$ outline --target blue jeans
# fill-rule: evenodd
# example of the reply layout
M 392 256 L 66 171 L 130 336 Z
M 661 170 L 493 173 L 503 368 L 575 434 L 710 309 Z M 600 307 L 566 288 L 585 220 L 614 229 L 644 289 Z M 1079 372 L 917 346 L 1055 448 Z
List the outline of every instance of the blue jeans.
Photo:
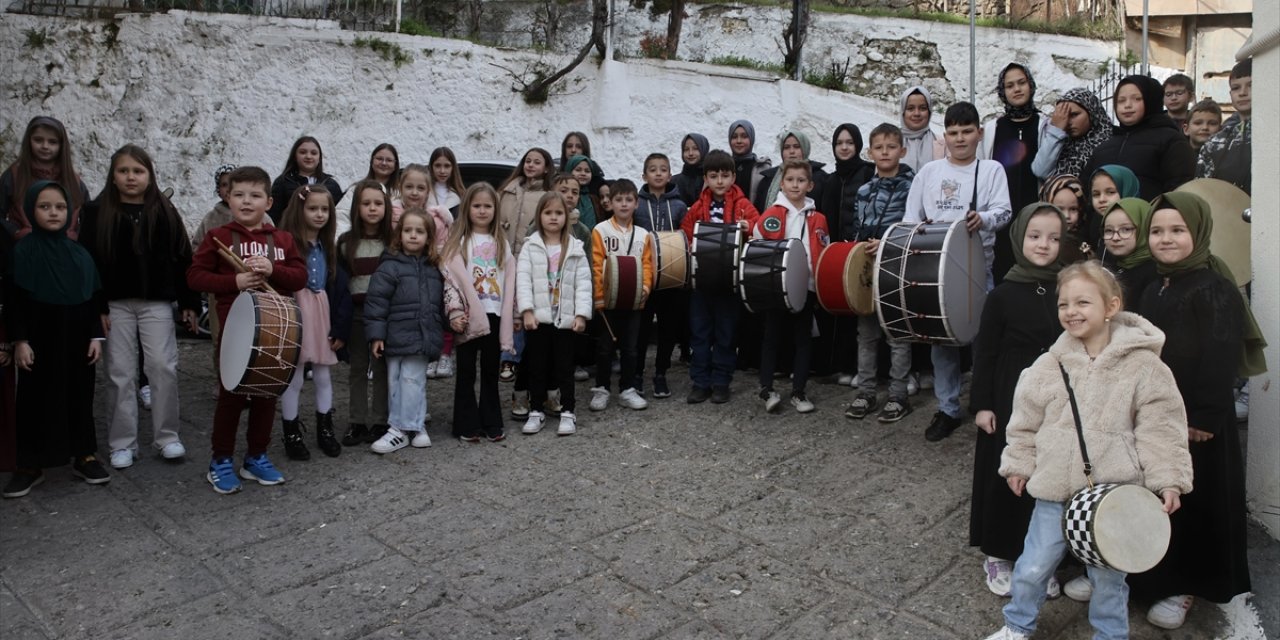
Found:
M 689 312 L 691 357 L 690 374 L 693 385 L 702 388 L 714 386 L 728 386 L 731 382 L 737 359 L 735 347 L 735 335 L 739 318 L 740 303 L 733 294 L 706 293 L 695 289 L 691 294 Z
M 1029 635 L 1035 631 L 1037 615 L 1046 597 L 1047 583 L 1068 550 L 1061 526 L 1065 503 L 1037 500 L 1032 514 L 1024 544 L 1024 551 L 1015 564 L 1012 579 L 1012 599 L 1003 609 L 1006 625 L 1016 631 Z M 1088 566 L 1087 571 L 1094 590 L 1089 605 L 1089 620 L 1094 629 L 1094 640 L 1121 640 L 1129 638 L 1128 607 L 1129 592 L 1125 573 L 1103 568 Z
M 521 361 L 525 343 L 525 338 L 523 330 L 513 331 L 513 347 L 516 353 L 512 354 L 502 350 L 500 353 L 500 361 L 504 363 L 509 362 L 519 364 Z
M 428 361 L 425 355 L 416 356 L 390 356 L 386 358 L 387 362 L 389 397 L 388 405 L 389 425 L 405 432 L 417 432 L 423 430 L 427 410 L 426 387 Z
M 959 418 L 963 415 L 959 400 L 962 384 L 962 360 L 960 347 L 931 345 L 931 358 L 934 369 L 934 393 L 938 403 L 938 409 L 952 418 Z

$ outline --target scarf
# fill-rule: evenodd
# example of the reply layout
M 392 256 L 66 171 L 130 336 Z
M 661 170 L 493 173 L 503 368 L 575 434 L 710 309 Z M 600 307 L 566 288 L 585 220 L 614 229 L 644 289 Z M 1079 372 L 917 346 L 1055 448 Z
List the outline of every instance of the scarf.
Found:
M 1091 186 L 1093 178 L 1100 173 L 1104 173 L 1110 177 L 1116 186 L 1118 194 L 1123 198 L 1134 198 L 1139 196 L 1140 184 L 1135 174 L 1128 168 L 1121 165 L 1109 164 L 1099 168 L 1089 177 Z
M 737 128 L 742 127 L 745 131 L 749 139 L 751 145 L 746 153 L 740 155 L 736 154 L 732 154 L 733 159 L 736 161 L 750 160 L 754 162 L 756 160 L 756 156 L 753 151 L 756 140 L 756 133 L 753 124 L 746 120 L 736 120 L 729 126 L 729 140 L 731 140 Z M 729 149 L 732 151 L 732 144 Z
M 1109 116 L 1097 96 L 1084 88 L 1075 88 L 1066 92 L 1058 102 L 1072 102 L 1084 109 L 1090 119 L 1090 129 L 1080 138 L 1068 138 L 1064 143 L 1053 172 L 1053 176 L 1066 174 L 1079 176 L 1096 149 L 1113 136 L 1113 127 Z
M 1121 80 L 1117 85 L 1116 92 L 1126 85 L 1134 85 L 1142 95 L 1144 103 L 1143 117 L 1137 122 L 1132 125 L 1119 125 L 1120 131 L 1127 131 L 1146 126 L 1154 119 L 1160 116 L 1168 117 L 1163 105 L 1163 88 L 1160 82 L 1151 77 L 1140 75 L 1130 75 Z M 1112 104 L 1115 104 L 1114 93 Z
M 1059 208 L 1047 202 L 1035 202 L 1024 207 L 1010 224 L 1009 231 L 1010 240 L 1013 245 L 1013 255 L 1016 263 L 1005 275 L 1004 280 L 1021 283 L 1055 283 L 1057 274 L 1063 267 L 1061 254 L 1050 264 L 1043 267 L 1035 265 L 1025 255 L 1023 249 L 1026 232 L 1031 218 L 1039 211 L 1047 209 L 1055 212 L 1061 221 L 1063 230 L 1067 228 L 1066 218 Z M 1059 246 L 1065 246 L 1065 239 Z
M 62 227 L 55 231 L 46 230 L 37 223 L 35 212 L 38 195 L 47 189 L 57 189 L 69 203 L 66 189 L 56 182 L 44 180 L 35 183 L 26 191 L 23 210 L 33 231 L 16 244 L 13 253 L 13 271 L 15 284 L 25 290 L 32 299 L 47 304 L 73 306 L 89 301 L 100 287 L 100 280 L 93 259 L 81 245 L 67 237 L 66 231 L 72 215 L 69 208 Z
M 1034 102 L 1035 93 L 1037 86 L 1028 68 L 1020 63 L 1010 63 L 999 74 L 997 86 L 997 94 L 1000 100 L 1004 105 L 1005 115 L 1015 120 L 1025 120 L 1037 114 Z M 1020 107 L 1010 104 L 1006 96 L 1004 86 L 1006 73 L 1014 69 L 1022 71 L 1025 75 L 1029 84 L 1030 94 L 1026 103 Z
M 835 169 L 836 174 L 845 179 L 849 178 L 867 162 L 861 158 L 864 142 L 861 132 L 856 125 L 849 123 L 844 123 L 837 126 L 832 135 L 832 150 L 834 155 L 837 138 L 842 131 L 848 131 L 853 139 L 855 147 L 854 155 L 846 160 L 841 160 L 836 156 Z
M 780 152 L 788 137 L 795 137 L 800 144 L 803 156 L 803 159 L 807 161 L 810 155 L 811 147 L 810 141 L 806 135 L 797 131 L 785 130 L 778 136 L 778 146 Z M 766 193 L 765 203 L 772 203 L 776 201 L 779 190 L 783 172 L 782 167 L 778 167 L 773 176 Z
M 695 164 L 684 163 L 681 173 L 688 175 L 695 175 L 701 178 L 703 173 L 702 166 L 704 160 L 709 151 L 709 141 L 705 136 L 695 133 L 690 133 L 684 137 L 681 143 L 681 155 L 683 155 L 683 148 L 686 141 L 693 140 L 700 152 L 700 160 Z
M 1060 245 L 1066 251 L 1077 256 L 1075 249 L 1082 247 L 1084 240 L 1081 230 L 1089 227 L 1085 219 L 1084 203 L 1085 199 L 1084 189 L 1080 181 L 1073 175 L 1060 175 L 1045 183 L 1040 192 L 1040 200 L 1045 203 L 1052 203 L 1054 197 L 1063 190 L 1068 190 L 1076 196 L 1078 204 L 1078 217 L 1074 226 L 1069 225 L 1065 226 Z M 1081 249 L 1079 253 L 1088 253 Z
M 1117 263 L 1122 269 L 1130 270 L 1150 260 L 1151 256 L 1146 230 L 1149 225 L 1149 221 L 1152 210 L 1150 203 L 1137 197 L 1126 197 L 1113 204 L 1107 215 L 1119 209 L 1127 216 L 1135 228 L 1136 243 L 1133 252 L 1117 259 Z
M 909 130 L 905 120 L 905 109 L 910 96 L 917 93 L 923 96 L 931 113 L 933 106 L 933 101 L 928 91 L 922 86 L 916 86 L 908 89 L 901 96 L 899 109 L 903 142 L 906 149 L 906 155 L 902 161 L 916 171 L 920 170 L 924 164 L 935 159 L 933 155 L 933 146 L 937 138 L 928 125 L 918 130 Z
M 596 215 L 590 195 L 591 189 L 590 185 L 595 183 L 597 179 L 603 180 L 603 172 L 594 161 L 583 155 L 576 155 L 571 157 L 566 165 L 566 172 L 571 173 L 580 162 L 587 162 L 592 174 L 592 178 L 588 185 L 581 189 L 579 200 L 576 207 L 579 212 L 579 221 L 589 228 L 594 227 L 597 223 Z

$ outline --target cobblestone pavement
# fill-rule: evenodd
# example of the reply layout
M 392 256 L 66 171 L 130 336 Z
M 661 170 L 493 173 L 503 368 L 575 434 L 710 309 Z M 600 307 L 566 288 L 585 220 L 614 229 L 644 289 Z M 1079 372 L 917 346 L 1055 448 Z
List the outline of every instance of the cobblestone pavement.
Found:
M 581 410 L 578 435 L 556 438 L 552 429 L 526 437 L 512 421 L 506 443 L 464 444 L 447 436 L 453 380 L 430 381 L 433 448 L 405 449 L 381 458 L 363 446 L 326 459 L 313 445 L 310 462 L 288 462 L 276 435 L 270 454 L 290 480 L 280 487 L 247 485 L 240 495 L 217 496 L 204 479 L 214 386 L 207 342 L 181 341 L 183 434 L 191 456 L 176 465 L 147 454 L 104 486 L 88 486 L 57 469 L 28 498 L 0 502 L 0 638 L 183 638 L 637 638 L 980 638 L 1000 627 L 1002 599 L 985 590 L 979 553 L 966 546 L 973 426 L 936 445 L 921 436 L 934 408 L 928 394 L 915 397 L 916 411 L 898 425 L 848 421 L 842 414 L 851 392 L 829 384 L 810 385 L 816 413 L 765 415 L 749 376 L 739 373 L 730 405 L 686 405 L 687 373 L 680 365 L 670 375 L 676 395 L 639 412 L 612 406 L 602 414 Z M 1216 606 L 1196 604 L 1184 629 L 1166 633 L 1147 624 L 1141 604 L 1132 605 L 1132 632 L 1136 639 L 1219 637 L 1229 632 L 1226 617 Z M 1063 598 L 1045 605 L 1037 638 L 1089 638 L 1086 606 Z M 345 427 L 346 369 L 335 376 L 339 423 Z M 577 388 L 584 408 L 587 382 Z

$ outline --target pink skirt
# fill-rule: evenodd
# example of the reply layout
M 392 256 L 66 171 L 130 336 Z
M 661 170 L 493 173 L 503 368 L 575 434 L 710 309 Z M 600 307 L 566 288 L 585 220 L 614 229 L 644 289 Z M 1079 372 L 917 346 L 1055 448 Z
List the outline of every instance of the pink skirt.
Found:
M 299 308 L 303 334 L 299 365 L 308 362 L 319 365 L 336 365 L 338 360 L 335 352 L 331 349 L 328 335 L 330 331 L 330 310 L 326 294 L 322 291 L 318 292 L 303 288 L 295 294 Z

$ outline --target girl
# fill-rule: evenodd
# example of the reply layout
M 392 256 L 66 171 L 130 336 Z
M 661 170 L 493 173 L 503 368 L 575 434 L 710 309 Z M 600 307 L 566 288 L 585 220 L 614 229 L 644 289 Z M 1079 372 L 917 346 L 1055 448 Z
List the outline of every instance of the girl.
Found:
M 344 345 L 354 345 L 347 354 L 350 364 L 349 387 L 350 423 L 341 443 L 348 447 L 373 442 L 384 434 L 387 415 L 387 376 L 385 362 L 379 358 L 369 359 L 368 341 L 365 336 L 364 305 L 369 282 L 392 238 L 390 204 L 381 184 L 375 181 L 361 181 L 352 187 L 353 198 L 350 214 L 351 228 L 339 238 L 337 247 L 338 261 L 334 289 L 336 293 L 331 329 L 340 359 Z M 372 382 L 372 405 L 368 394 Z
M 809 160 L 811 144 L 807 136 L 799 131 L 785 130 L 778 137 L 779 152 L 784 163 L 789 160 L 800 160 L 809 161 L 811 168 L 811 188 L 808 194 L 816 204 L 823 202 L 822 190 L 829 175 L 823 170 L 824 163 Z M 754 196 L 753 203 L 760 212 L 775 204 L 781 183 L 781 166 L 768 168 L 762 172 L 762 187 Z
M 1002 598 L 1010 594 L 1013 563 L 1021 554 L 1034 503 L 1030 496 L 1015 497 L 999 474 L 1000 456 L 1006 444 L 1006 427 L 1013 410 L 1014 390 L 1022 371 L 1049 349 L 1063 329 L 1056 319 L 1056 278 L 1063 265 L 1059 252 L 1068 222 L 1060 208 L 1043 201 L 1025 206 L 1010 224 L 1009 236 L 1015 260 L 1004 281 L 991 292 L 983 309 L 979 333 L 975 342 L 970 407 L 979 430 L 975 444 L 969 544 L 980 548 L 985 555 L 984 568 L 987 588 Z M 1047 586 L 1047 597 L 1056 598 L 1061 592 L 1058 582 L 1051 577 Z
M 1096 95 L 1086 88 L 1074 88 L 1066 92 L 1056 105 L 1032 163 L 1032 171 L 1039 178 L 1046 179 L 1059 175 L 1070 175 L 1081 176 L 1085 165 L 1098 147 L 1111 138 L 1114 129 L 1106 109 Z
M 1079 180 L 1069 175 L 1063 175 L 1046 182 L 1040 192 L 1041 201 L 1051 204 L 1059 209 L 1067 223 L 1061 238 L 1060 252 L 1062 264 L 1069 265 L 1088 258 L 1092 253 L 1092 244 L 1087 237 L 1088 230 L 1095 226 L 1082 213 L 1081 205 L 1084 199 L 1084 190 Z
M 1075 175 L 1092 176 L 1094 171 L 1103 165 L 1116 164 L 1128 167 L 1138 177 L 1140 197 L 1150 200 L 1160 193 L 1173 190 L 1194 177 L 1196 156 L 1181 129 L 1163 109 L 1163 90 L 1160 82 L 1147 76 L 1133 75 L 1121 80 L 1113 95 L 1116 117 L 1120 124 L 1111 138 L 1104 142 L 1096 149 L 1081 173 Z
M 433 190 L 428 194 L 427 205 L 440 207 L 451 212 L 452 219 L 456 219 L 458 214 L 458 207 L 465 189 L 455 155 L 449 147 L 439 147 L 433 150 L 429 158 L 429 164 L 434 182 Z M 437 243 L 442 243 L 447 237 L 447 233 L 437 238 Z
M 223 164 L 214 171 L 215 187 L 219 200 L 202 220 L 191 240 L 192 247 L 198 247 L 203 240 L 208 231 L 228 223 L 233 219 L 227 202 L 230 185 L 228 177 L 237 166 L 232 164 Z M 212 341 L 211 359 L 213 363 L 213 371 L 215 375 L 213 396 L 216 398 L 221 388 L 218 375 L 219 369 L 218 355 L 220 347 L 221 330 L 216 310 L 216 298 L 214 294 L 205 294 L 208 324 Z
M 132 465 L 137 455 L 139 354 L 151 388 L 153 445 L 167 459 L 180 459 L 187 453 L 179 437 L 178 352 L 171 304 L 176 301 L 186 327 L 195 331 L 201 306 L 199 294 L 189 289 L 185 275 L 192 260 L 192 248 L 181 216 L 156 185 L 153 161 L 142 148 L 128 144 L 112 154 L 108 181 L 95 201 L 84 209 L 80 241 L 94 258 L 103 283 L 101 299 L 108 371 L 109 443 L 112 466 L 120 470 Z
M 43 481 L 43 468 L 65 465 L 70 457 L 73 473 L 92 485 L 110 482 L 110 477 L 94 455 L 97 449 L 93 413 L 95 366 L 101 355 L 102 327 L 93 298 L 100 287 L 93 259 L 85 249 L 65 236 L 71 213 L 66 189 L 56 182 L 41 179 L 26 190 L 23 209 L 30 233 L 13 248 L 12 281 L 6 296 L 5 316 L 9 338 L 14 341 L 14 361 L 23 371 L 17 383 L 16 469 L 3 491 L 3 498 L 15 498 L 27 495 L 33 487 Z
M 861 157 L 863 138 L 858 126 L 850 123 L 838 125 L 832 135 L 832 149 L 836 162 L 836 169 L 827 179 L 819 209 L 827 218 L 829 227 L 832 231 L 832 241 L 855 240 L 851 236 L 856 224 L 858 213 L 857 195 L 859 188 L 875 175 L 875 166 Z
M 306 258 L 308 279 L 305 287 L 294 294 L 298 304 L 303 333 L 299 364 L 310 363 L 315 391 L 317 445 L 326 456 L 337 457 L 341 452 L 341 446 L 334 435 L 333 418 L 333 392 L 330 367 L 337 364 L 336 341 L 332 338 L 329 293 L 336 271 L 335 233 L 336 229 L 336 212 L 332 196 L 325 189 L 302 186 L 295 192 L 283 215 L 281 229 L 293 236 L 295 244 Z M 310 460 L 310 455 L 302 435 L 306 428 L 299 416 L 299 400 L 305 376 L 296 374 L 282 397 L 281 406 L 283 440 L 288 458 L 295 460 Z
M 906 154 L 902 162 L 917 172 L 928 162 L 945 157 L 945 143 L 932 132 L 930 125 L 933 104 L 929 91 L 922 86 L 908 88 L 902 95 L 900 101 L 901 127 Z
M 1098 220 L 1111 209 L 1112 205 L 1120 199 L 1139 197 L 1139 184 L 1136 175 L 1126 167 L 1118 165 L 1104 165 L 1093 172 L 1090 176 L 1090 186 L 1089 203 Z
M 64 126 L 59 120 L 45 116 L 37 116 L 29 122 L 23 136 L 17 160 L 0 176 L 0 210 L 4 213 L 0 220 L 6 220 L 11 228 L 6 230 L 17 240 L 25 236 L 32 229 L 23 209 L 23 199 L 29 186 L 40 180 L 49 180 L 61 184 L 68 194 L 68 204 L 71 217 L 66 235 L 74 240 L 78 237 L 80 209 L 89 199 L 88 189 L 75 171 L 68 137 Z
M 576 155 L 580 155 L 588 157 L 592 156 L 590 143 L 585 133 L 574 131 L 570 131 L 562 141 L 560 159 L 558 165 L 561 171 L 569 172 L 568 163 L 571 158 Z
M 758 158 L 753 151 L 756 140 L 756 134 L 753 124 L 746 120 L 736 120 L 729 126 L 729 145 L 735 165 L 735 183 L 742 189 L 744 196 L 751 200 L 762 181 L 762 172 L 772 164 L 768 158 Z
M 435 250 L 434 224 L 424 209 L 410 208 L 403 216 L 390 248 L 371 279 L 367 296 L 365 314 L 366 332 L 374 358 L 387 357 L 390 417 L 388 430 L 370 447 L 375 453 L 384 454 L 393 452 L 410 444 L 418 449 L 428 447 L 432 444 L 424 426 L 427 414 L 426 385 L 428 362 L 438 357 L 443 343 L 445 285 L 438 267 L 439 257 Z M 463 328 L 464 314 L 459 309 L 453 328 Z
M 400 163 L 397 149 L 391 143 L 382 143 L 375 147 L 371 154 L 368 172 L 364 179 L 376 181 L 383 185 L 389 193 L 393 190 L 399 181 Z
M 1058 275 L 1058 319 L 1064 330 L 1049 350 L 1019 376 L 1000 471 L 1015 496 L 1028 492 L 1035 500 L 1023 550 L 1013 569 L 1012 600 L 1004 608 L 1005 626 L 987 640 L 1021 640 L 1032 636 L 1048 582 L 1067 550 L 1061 524 L 1067 499 L 1086 485 L 1073 410 L 1063 387 L 1069 384 L 1075 396 L 1091 462 L 1093 481 L 1140 484 L 1161 496 L 1166 514 L 1179 511 L 1180 495 L 1191 491 L 1192 472 L 1186 441 L 1185 412 L 1177 394 L 1174 376 L 1159 358 L 1165 335 L 1143 317 L 1123 311 L 1119 284 L 1097 261 L 1069 266 Z M 1123 572 L 1091 566 L 1086 569 L 1096 589 L 1088 616 L 1098 639 L 1128 638 L 1128 595 Z
M 567 164 L 567 172 L 575 178 L 579 185 L 579 199 L 576 205 L 579 221 L 590 229 L 595 227 L 598 223 L 604 219 L 601 201 L 593 194 L 597 191 L 592 186 L 603 182 L 603 173 L 599 166 L 587 156 L 579 155 L 571 157 Z
M 327 189 L 333 197 L 335 205 L 342 200 L 344 193 L 338 182 L 323 170 L 323 154 L 318 140 L 310 136 L 304 136 L 297 139 L 291 149 L 283 171 L 273 183 L 271 192 L 272 204 L 268 212 L 273 224 L 277 225 L 290 197 L 300 186 L 318 184 Z
M 434 194 L 433 189 L 429 185 L 435 170 L 419 164 L 410 164 L 403 169 L 398 190 L 402 198 L 402 202 L 393 202 L 393 228 L 398 224 L 400 213 L 407 209 L 422 209 L 428 214 L 433 226 L 433 248 L 438 256 L 448 236 L 450 226 L 453 222 L 453 215 L 442 206 L 429 204 Z M 453 375 L 452 349 L 453 344 L 452 335 L 446 332 L 442 352 L 438 361 L 432 361 L 428 366 L 427 374 L 429 378 L 448 377 Z
M 1266 370 L 1262 357 L 1262 336 L 1228 269 L 1211 252 L 1212 220 L 1207 202 L 1193 194 L 1173 192 L 1155 198 L 1145 232 L 1161 280 L 1148 285 L 1141 298 L 1140 312 L 1168 336 L 1161 358 L 1171 371 L 1188 413 L 1178 425 L 1187 427 L 1196 490 L 1184 499 L 1184 509 L 1171 521 L 1172 533 L 1168 553 L 1153 570 L 1130 578 L 1131 587 L 1142 595 L 1159 599 L 1148 612 L 1148 621 L 1167 630 L 1181 626 L 1195 595 L 1222 604 L 1251 589 L 1247 553 L 1244 467 L 1235 420 L 1233 392 L 1237 376 L 1252 376 Z
M 535 229 L 519 258 L 517 270 L 517 302 L 526 332 L 525 369 L 529 371 L 531 406 L 539 409 L 531 410 L 521 433 L 537 434 L 544 426 L 545 414 L 540 409 L 546 405 L 548 379 L 559 388 L 561 409 L 557 435 L 570 435 L 576 431 L 573 363 L 575 335 L 583 334 L 591 317 L 593 304 L 590 266 L 581 241 L 571 235 L 565 201 L 556 193 L 548 193 L 539 200 Z
M 1152 261 L 1147 237 L 1142 231 L 1150 218 L 1151 204 L 1139 198 L 1124 198 L 1113 204 L 1103 220 L 1104 262 L 1115 274 L 1128 298 L 1138 300 L 1148 285 L 1157 279 L 1156 264 Z
M 482 433 L 492 442 L 504 441 L 503 420 L 498 393 L 499 352 L 514 353 L 513 337 L 513 319 L 516 270 L 503 225 L 497 223 L 497 192 L 484 182 L 471 185 L 464 196 L 461 208 L 465 214 L 452 227 L 443 259 L 447 276 L 461 290 L 467 317 L 465 330 L 451 324 L 457 333 L 457 371 L 454 398 L 453 434 L 465 442 L 479 442 Z M 477 355 L 480 359 L 480 396 L 475 395 Z
M 545 149 L 533 148 L 526 152 L 517 166 L 498 190 L 501 194 L 496 213 L 500 218 L 504 236 L 510 239 L 514 256 L 518 254 L 535 216 L 536 203 L 545 192 L 552 190 L 550 182 L 554 172 L 551 156 Z M 465 213 L 467 207 L 461 207 Z
M 681 143 L 681 157 L 683 161 L 683 166 L 680 173 L 673 178 L 680 196 L 687 206 L 692 206 L 701 194 L 704 180 L 704 171 L 702 167 L 702 160 L 709 151 L 709 140 L 704 136 L 697 133 L 690 133 L 685 136 Z M 602 202 L 608 199 L 601 195 Z
M 611 182 L 606 180 L 598 186 L 595 192 L 597 200 L 600 204 L 600 210 L 599 210 L 596 223 L 598 224 L 611 218 L 613 214 L 611 195 L 612 187 Z M 580 220 L 578 213 L 570 212 L 571 218 Z M 586 243 L 590 246 L 590 241 Z

